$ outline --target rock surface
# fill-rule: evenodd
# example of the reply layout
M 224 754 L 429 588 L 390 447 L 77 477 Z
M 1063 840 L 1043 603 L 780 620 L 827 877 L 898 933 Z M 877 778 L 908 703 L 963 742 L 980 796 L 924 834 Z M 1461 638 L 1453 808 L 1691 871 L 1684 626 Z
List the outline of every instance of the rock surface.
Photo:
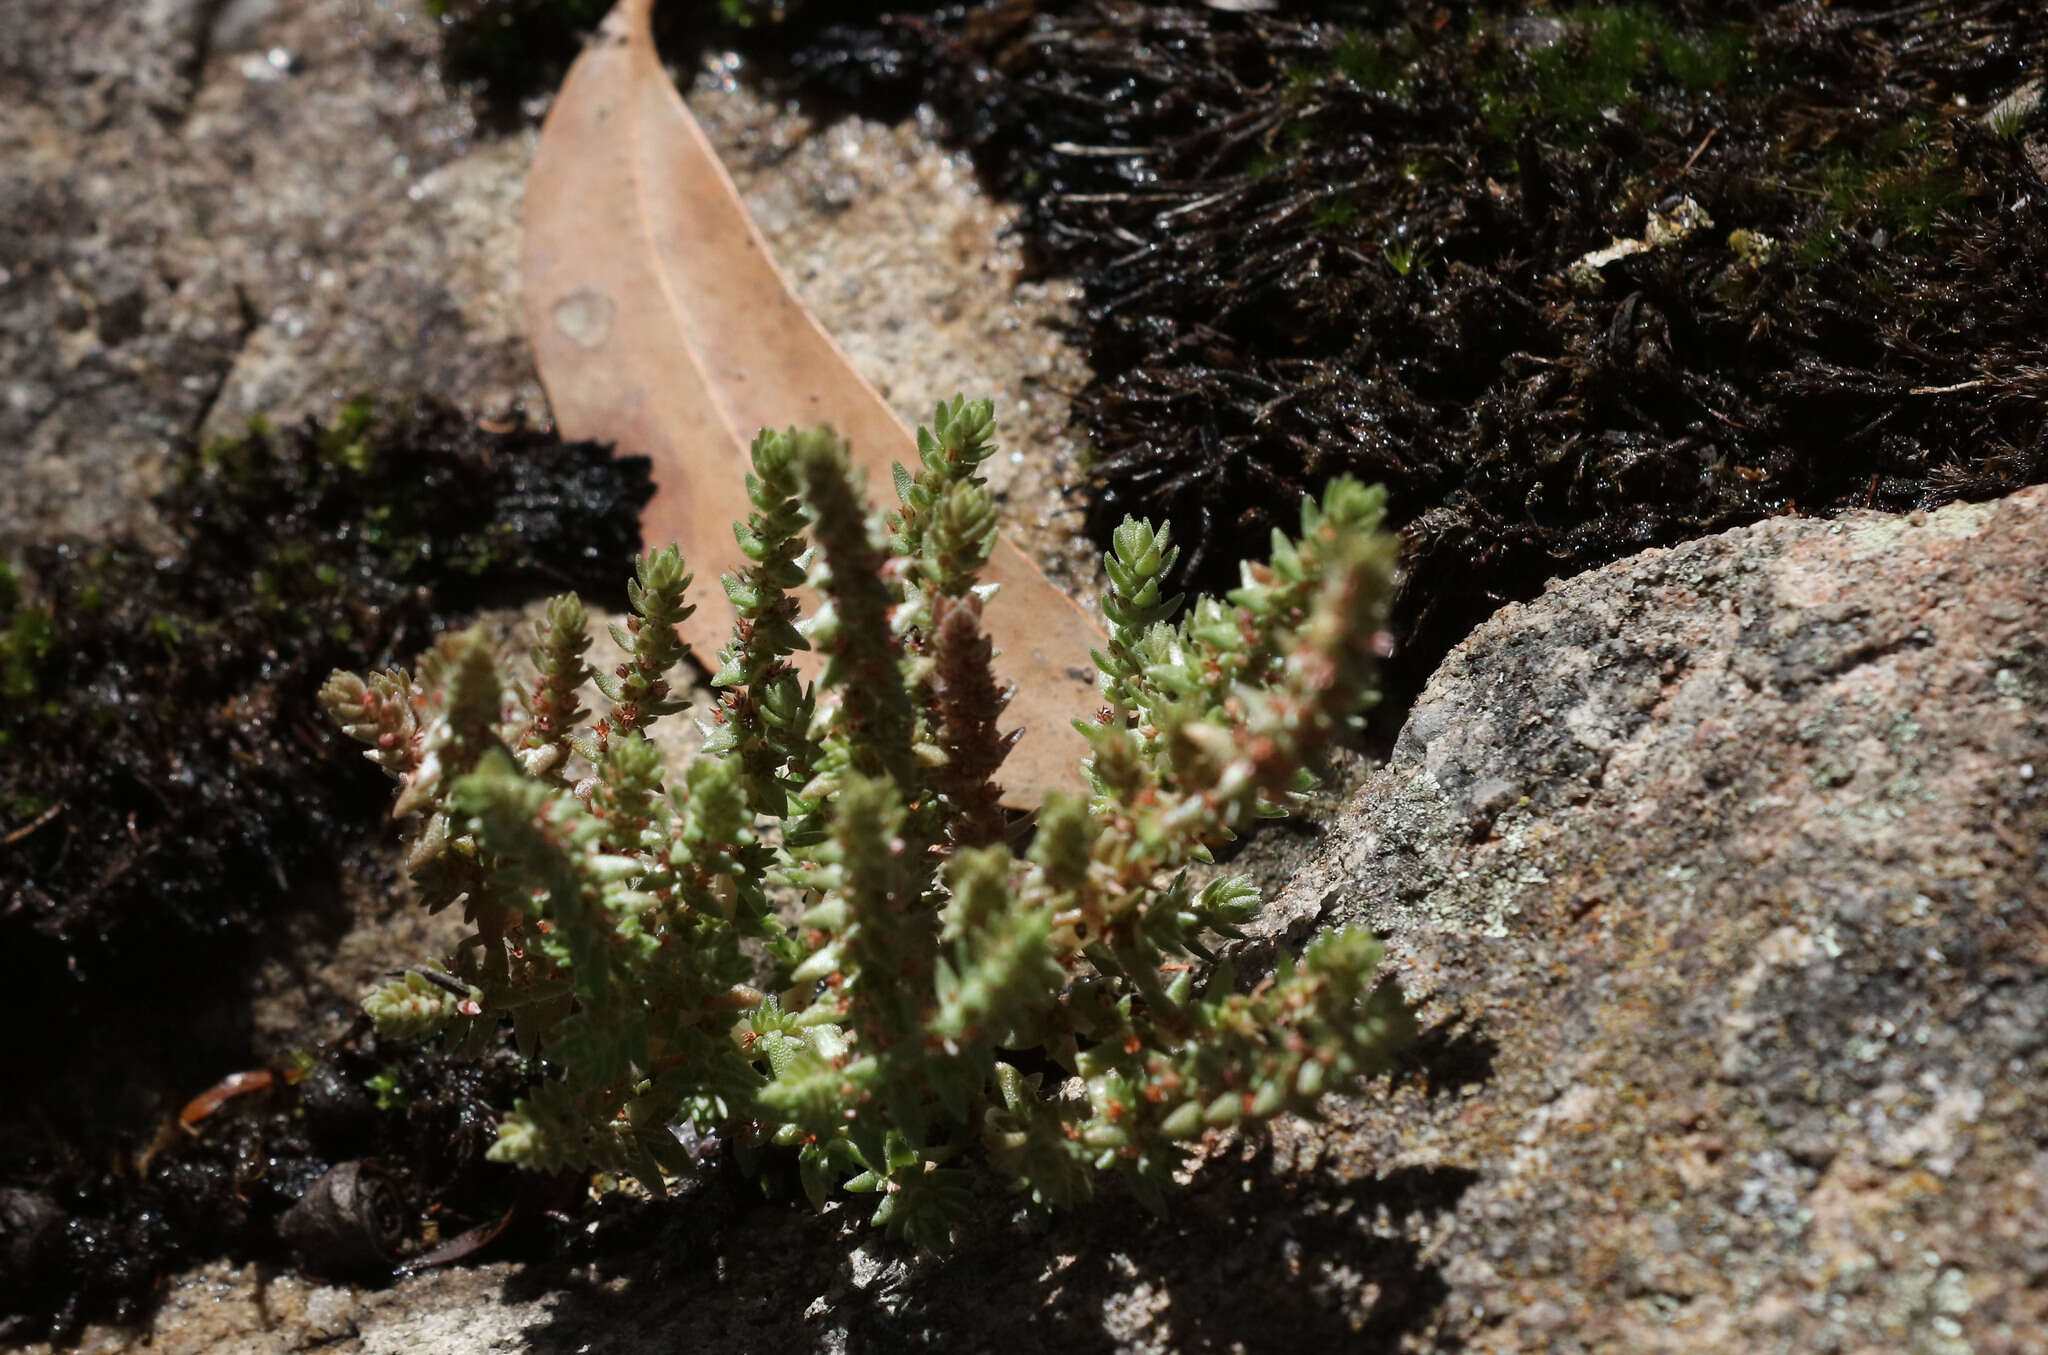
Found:
M 517 276 L 523 180 L 535 129 L 502 135 L 480 126 L 469 97 L 440 78 L 438 34 L 418 0 L 145 0 L 17 0 L 0 60 L 0 548 L 35 534 L 144 528 L 171 439 L 233 432 L 250 416 L 326 415 L 354 392 L 426 390 L 490 415 L 518 405 L 542 420 L 547 409 L 521 333 Z M 1011 215 L 978 192 L 965 157 L 941 152 L 927 129 L 845 119 L 826 129 L 739 86 L 727 61 L 698 77 L 690 99 L 798 291 L 869 379 L 913 422 L 956 390 L 995 396 L 1009 453 L 993 470 L 1030 545 L 1054 574 L 1091 587 L 1094 560 L 1060 494 L 1077 473 L 1064 396 L 1086 373 L 1059 333 L 1074 299 L 1067 283 L 1018 285 L 1022 247 L 1004 233 Z
M 479 144 L 467 105 L 434 76 L 435 35 L 419 14 L 333 0 L 295 6 L 260 0 L 69 4 L 28 0 L 9 16 L 12 56 L 0 69 L 0 372 L 0 525 L 8 535 L 144 527 L 170 439 L 231 430 L 257 409 L 285 418 L 330 408 L 356 389 L 426 388 L 477 406 L 499 406 L 536 393 L 508 319 L 515 305 L 490 256 L 516 247 L 517 144 Z
M 1364 921 L 1388 933 L 1406 986 L 1438 1021 L 1436 1054 L 1459 1085 L 1447 1094 L 1350 1115 L 1328 1149 L 1347 1162 L 1458 1163 L 1478 1174 L 1428 1241 L 1446 1297 L 1427 1327 L 1436 1348 L 1528 1350 L 2042 1351 L 2048 1342 L 2048 646 L 2048 490 L 1904 519 L 1783 520 L 1626 561 L 1504 610 L 1451 655 L 1410 717 L 1389 766 L 1373 776 L 1273 922 Z

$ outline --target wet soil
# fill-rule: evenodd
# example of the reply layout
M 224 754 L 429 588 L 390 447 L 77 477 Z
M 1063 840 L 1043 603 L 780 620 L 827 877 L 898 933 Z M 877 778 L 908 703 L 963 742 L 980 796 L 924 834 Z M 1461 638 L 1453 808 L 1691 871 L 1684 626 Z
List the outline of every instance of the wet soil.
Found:
M 248 976 L 270 959 L 336 937 L 349 921 L 340 882 L 353 874 L 402 892 L 380 847 L 389 787 L 319 715 L 314 693 L 335 667 L 391 666 L 481 606 L 574 587 L 609 597 L 639 548 L 637 513 L 650 491 L 645 462 L 508 424 L 486 428 L 447 404 L 425 400 L 347 406 L 332 424 L 252 431 L 178 453 L 155 511 L 177 542 L 166 552 L 133 541 L 40 540 L 0 584 L 0 997 L 9 1029 L 36 1032 L 11 1064 L 19 1095 L 0 1108 L 0 1209 L 7 1217 L 0 1314 L 17 1308 L 63 1332 L 88 1316 L 139 1314 L 158 1274 L 200 1255 L 281 1249 L 272 1224 L 321 1172 L 352 1155 L 384 1160 L 378 1191 L 418 1209 L 458 1188 L 484 1143 L 491 1109 L 521 1084 L 516 1068 L 395 1054 L 358 1040 L 244 1080 L 262 1094 L 222 1115 L 197 1104 L 174 1126 L 176 1103 L 249 1058 Z
M 931 101 L 998 191 L 1021 202 L 1039 267 L 1084 283 L 1083 346 L 1095 372 L 1074 407 L 1097 452 L 1087 480 L 1089 530 L 1100 540 L 1127 512 L 1170 519 L 1191 545 L 1182 566 L 1193 583 L 1226 588 L 1302 492 L 1341 472 L 1387 484 L 1411 554 L 1397 613 L 1403 685 L 1417 685 L 1450 646 L 1505 601 L 1534 597 L 1547 579 L 1770 515 L 1921 508 L 2000 495 L 2048 476 L 2041 337 L 2048 314 L 2048 145 L 2038 81 L 2048 43 L 2026 4 L 1886 8 L 1694 3 L 1666 7 L 1412 4 L 1251 14 L 1178 6 L 1000 4 L 830 25 L 786 57 L 796 88 Z

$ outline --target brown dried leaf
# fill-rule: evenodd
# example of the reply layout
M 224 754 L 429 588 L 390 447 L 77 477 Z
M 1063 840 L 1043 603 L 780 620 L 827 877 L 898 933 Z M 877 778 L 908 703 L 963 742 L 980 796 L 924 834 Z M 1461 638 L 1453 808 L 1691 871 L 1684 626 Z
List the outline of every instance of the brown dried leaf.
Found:
M 523 268 L 525 318 L 555 417 L 564 437 L 613 441 L 622 452 L 651 456 L 658 490 L 642 522 L 647 542 L 678 541 L 700 581 L 698 610 L 683 630 L 693 647 L 708 661 L 728 638 L 732 618 L 711 578 L 743 566 L 730 525 L 748 513 L 742 478 L 752 437 L 760 428 L 829 423 L 848 439 L 874 490 L 887 490 L 891 463 L 915 464 L 915 440 L 796 298 L 772 259 L 721 163 L 660 65 L 648 21 L 653 0 L 621 0 L 572 69 L 543 128 L 527 184 Z M 983 578 L 1002 585 L 985 618 L 1001 676 L 1018 685 L 1008 713 L 1025 734 L 1001 772 L 1010 799 L 1034 805 L 1050 787 L 1078 787 L 1086 743 L 1070 726 L 1098 706 L 1090 649 L 1103 639 L 1086 614 L 1014 545 L 1000 541 Z

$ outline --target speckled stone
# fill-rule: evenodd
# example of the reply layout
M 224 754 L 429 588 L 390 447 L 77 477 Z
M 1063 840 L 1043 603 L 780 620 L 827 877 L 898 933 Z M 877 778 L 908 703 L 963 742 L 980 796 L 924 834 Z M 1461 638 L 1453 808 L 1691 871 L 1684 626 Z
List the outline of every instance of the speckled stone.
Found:
M 962 392 L 995 400 L 1001 449 L 985 472 L 1005 511 L 1004 530 L 1066 590 L 1092 601 L 1100 554 L 1080 533 L 1080 505 L 1066 491 L 1080 479 L 1080 444 L 1068 428 L 1068 394 L 1087 380 L 1087 365 L 1066 339 L 1080 293 L 1068 280 L 1025 280 L 1022 239 L 1011 230 L 1017 209 L 997 204 L 979 190 L 967 155 L 939 148 L 940 128 L 927 118 L 893 125 L 846 117 L 820 128 L 794 107 L 774 105 L 734 79 L 730 62 L 713 61 L 689 89 L 690 106 L 724 161 L 793 288 L 852 362 L 910 427 L 929 420 L 934 402 Z
M 1363 921 L 1389 934 L 1397 970 L 1435 1022 L 1445 1089 L 1352 1108 L 1325 1148 L 1337 1161 L 1460 1164 L 1477 1175 L 1427 1241 L 1447 1293 L 1422 1345 L 1488 1351 L 2043 1351 L 2048 1342 L 2048 662 L 2048 489 L 1994 503 L 1954 506 L 1926 516 L 1778 521 L 1630 559 L 1502 611 L 1450 655 L 1411 714 L 1389 766 L 1372 775 L 1268 926 Z
M 39 533 L 151 528 L 146 498 L 160 483 L 164 453 L 175 438 L 234 432 L 250 414 L 326 413 L 356 390 L 426 389 L 485 409 L 538 395 L 515 330 L 516 294 L 500 261 L 516 256 L 516 187 L 525 156 L 517 141 L 479 139 L 467 103 L 435 74 L 436 36 L 415 7 L 323 0 L 288 5 L 161 0 L 138 4 L 20 1 L 8 14 L 10 60 L 0 67 L 0 441 L 0 543 Z

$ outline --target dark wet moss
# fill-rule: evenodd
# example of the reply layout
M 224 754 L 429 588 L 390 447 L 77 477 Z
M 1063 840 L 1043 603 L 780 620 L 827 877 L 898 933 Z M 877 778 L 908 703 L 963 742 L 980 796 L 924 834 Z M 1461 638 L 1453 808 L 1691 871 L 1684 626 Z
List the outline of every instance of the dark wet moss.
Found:
M 1386 482 L 1413 549 L 1396 616 L 1403 649 L 1396 680 L 1417 685 L 1447 648 L 1502 602 L 1534 595 L 1545 579 L 1773 514 L 1921 508 L 2000 493 L 2046 478 L 2040 352 L 2048 314 L 2048 139 L 2032 114 L 1992 130 L 1982 114 L 2040 70 L 2048 42 L 2019 4 L 1856 13 L 1808 5 L 1448 6 L 1421 3 L 1261 17 L 1188 6 L 998 4 L 843 27 L 788 59 L 808 87 L 933 101 L 1000 191 L 1022 203 L 1039 267 L 1085 283 L 1081 337 L 1096 375 L 1076 398 L 1076 418 L 1097 446 L 1087 482 L 1089 529 L 1104 536 L 1126 512 L 1171 518 L 1194 544 L 1182 564 L 1192 582 L 1220 588 L 1300 496 L 1338 472 Z M 1661 232 L 1653 248 L 1600 261 L 1594 252 Z
M 582 44 L 613 8 L 613 0 L 427 0 L 427 11 L 442 27 L 442 65 L 449 75 L 475 90 L 484 114 L 502 126 L 530 120 L 560 84 Z M 824 25 L 854 19 L 871 20 L 889 8 L 873 0 L 673 0 L 655 7 L 652 20 L 664 51 L 687 65 L 696 53 L 717 44 L 729 44 L 764 30 L 777 34 L 770 45 L 806 42 Z
M 147 1142 L 170 1105 L 252 1058 L 245 997 L 250 970 L 266 958 L 345 925 L 337 884 L 343 870 L 388 871 L 374 851 L 390 795 L 383 777 L 340 744 L 313 697 L 330 670 L 402 663 L 442 628 L 478 607 L 571 588 L 613 589 L 639 547 L 637 512 L 650 493 L 646 463 L 518 427 L 494 432 L 438 402 L 347 406 L 328 427 L 308 423 L 184 450 L 156 507 L 179 544 L 161 557 L 136 543 L 42 542 L 0 587 L 0 998 L 13 1029 L 37 1031 L 9 1064 L 18 1094 L 0 1114 L 0 1186 L 75 1192 Z M 138 1203 L 139 1256 L 186 1257 L 211 1234 Z M 147 1179 L 118 1171 L 103 1189 L 141 1188 Z M 97 1233 L 109 1254 L 133 1258 L 128 1245 Z M 117 1276 L 107 1294 L 135 1292 Z
M 7 692 L 0 696 L 0 730 L 19 755 L 0 766 L 0 804 L 15 805 L 0 829 L 16 835 L 0 868 L 6 927 L 51 947 L 65 972 L 89 982 L 129 953 L 150 963 L 161 935 L 239 934 L 287 896 L 303 855 L 331 853 L 342 822 L 372 822 L 378 778 L 348 767 L 309 696 L 334 665 L 398 662 L 454 614 L 547 590 L 593 586 L 627 565 L 638 546 L 637 509 L 648 493 L 645 463 L 530 431 L 487 432 L 450 407 L 419 401 L 385 411 L 353 404 L 328 428 L 262 429 L 185 454 L 157 508 L 182 539 L 178 551 L 160 558 L 133 544 L 42 543 L 26 553 L 32 594 L 10 573 L 0 604 Z M 32 831 L 19 808 L 35 804 L 63 808 Z
M 12 1213 L 11 1265 L 0 1269 L 0 1316 L 0 1338 L 74 1337 L 87 1320 L 133 1321 L 148 1314 L 164 1277 L 216 1256 L 300 1266 L 318 1276 L 376 1281 L 435 1242 L 498 1219 L 519 1193 L 513 1171 L 484 1161 L 497 1116 L 528 1083 L 515 1058 L 458 1059 L 434 1052 L 381 1050 L 367 1037 L 272 1071 L 270 1086 L 231 1098 L 188 1128 L 170 1128 L 129 1157 L 97 1160 L 60 1143 L 13 1163 L 0 1193 L 0 1212 Z M 322 1176 L 341 1163 L 369 1163 L 402 1225 L 390 1262 L 372 1271 L 350 1261 L 347 1234 L 362 1223 L 350 1218 L 294 1249 L 280 1235 L 278 1223 Z M 381 1105 L 367 1086 L 381 1077 L 401 1093 Z M 432 1236 L 423 1234 L 419 1221 L 430 1210 L 435 1221 Z
M 557 86 L 584 38 L 595 29 L 610 7 L 609 0 L 427 0 L 427 11 L 442 27 L 442 62 L 449 76 L 476 87 L 488 112 L 501 123 L 518 119 L 525 101 L 548 93 Z

